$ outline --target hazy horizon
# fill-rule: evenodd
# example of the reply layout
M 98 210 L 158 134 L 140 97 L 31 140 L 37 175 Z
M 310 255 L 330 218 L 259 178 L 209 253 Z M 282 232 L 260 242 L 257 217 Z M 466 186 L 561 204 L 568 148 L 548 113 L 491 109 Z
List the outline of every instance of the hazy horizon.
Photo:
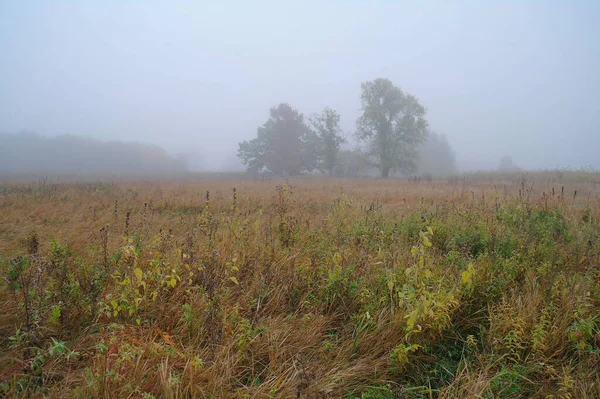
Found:
M 184 1 L 75 2 L 71 1 L 9 1 L 0 3 L 0 134 L 27 130 L 50 136 L 69 134 L 105 140 L 122 140 L 158 144 L 173 154 L 184 153 L 200 158 L 206 170 L 223 170 L 239 163 L 236 156 L 238 142 L 255 137 L 257 127 L 267 121 L 269 108 L 285 101 L 308 117 L 328 105 L 340 112 L 342 128 L 351 135 L 360 112 L 360 83 L 384 76 L 407 92 L 417 96 L 428 111 L 427 118 L 433 131 L 445 135 L 456 153 L 458 167 L 463 170 L 496 168 L 501 157 L 508 154 L 522 169 L 600 167 L 600 101 L 596 94 L 600 89 L 600 47 L 596 42 L 600 29 L 594 26 L 600 15 L 600 4 L 590 1 L 562 2 L 388 2 L 245 2 L 237 1 L 203 4 Z

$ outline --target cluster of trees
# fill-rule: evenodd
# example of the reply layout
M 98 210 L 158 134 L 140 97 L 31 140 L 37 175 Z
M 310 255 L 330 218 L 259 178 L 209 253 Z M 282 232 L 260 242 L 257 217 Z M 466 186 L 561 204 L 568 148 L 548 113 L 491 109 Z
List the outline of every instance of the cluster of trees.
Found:
M 282 175 L 297 175 L 303 172 L 311 172 L 318 169 L 332 174 L 338 158 L 340 144 L 345 141 L 341 134 L 339 113 L 326 107 L 320 114 L 315 115 L 306 122 L 304 116 L 287 104 L 283 103 L 270 110 L 270 117 L 265 124 L 258 128 L 257 137 L 250 141 L 245 141 L 239 144 L 238 155 L 251 172 L 258 172 L 265 169 L 275 174 Z
M 334 110 L 328 108 L 306 120 L 302 114 L 285 103 L 271 109 L 269 120 L 258 129 L 257 138 L 239 143 L 238 156 L 251 172 L 267 171 L 279 175 L 296 175 L 317 170 L 338 176 L 360 176 L 378 170 L 382 177 L 388 177 L 391 172 L 432 174 L 441 175 L 455 173 L 454 155 L 445 137 L 431 133 L 425 116 L 426 111 L 415 96 L 404 92 L 387 79 L 377 79 L 361 84 L 362 114 L 356 122 L 357 129 L 354 135 L 364 147 L 350 151 L 341 149 L 341 145 L 346 142 L 340 127 L 340 115 Z
M 187 164 L 184 159 L 171 157 L 163 148 L 157 146 L 138 143 L 129 143 L 117 141 L 107 142 L 81 137 L 68 135 L 51 138 L 45 137 L 32 133 L 22 133 L 18 134 L 0 134 L 0 169 L 1 173 L 36 174 L 43 172 L 50 175 L 59 175 L 74 174 L 150 176 L 175 174 L 187 171 Z

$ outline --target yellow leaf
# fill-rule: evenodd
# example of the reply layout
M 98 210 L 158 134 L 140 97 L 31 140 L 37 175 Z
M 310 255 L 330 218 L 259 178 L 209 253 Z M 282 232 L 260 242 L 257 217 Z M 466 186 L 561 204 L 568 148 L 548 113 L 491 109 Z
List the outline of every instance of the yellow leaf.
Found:
M 143 273 L 141 269 L 139 268 L 135 268 L 134 270 L 134 274 L 137 280 L 140 281 L 141 281 L 143 277 Z
M 232 271 L 239 271 L 239 268 L 236 266 L 234 266 L 230 269 L 232 269 Z
M 462 281 L 464 284 L 471 285 L 472 283 L 472 278 L 470 274 L 466 271 L 463 271 L 461 275 Z
M 171 287 L 172 288 L 174 288 L 176 286 L 177 280 L 175 278 L 171 278 L 171 279 L 167 281 L 167 285 Z
M 231 279 L 230 280 L 236 284 L 237 285 L 239 285 L 239 283 L 237 279 L 235 279 L 237 278 L 233 276 L 229 278 Z
M 272 394 L 276 393 L 279 386 L 283 380 L 285 376 L 285 374 L 282 374 L 276 381 L 271 391 Z

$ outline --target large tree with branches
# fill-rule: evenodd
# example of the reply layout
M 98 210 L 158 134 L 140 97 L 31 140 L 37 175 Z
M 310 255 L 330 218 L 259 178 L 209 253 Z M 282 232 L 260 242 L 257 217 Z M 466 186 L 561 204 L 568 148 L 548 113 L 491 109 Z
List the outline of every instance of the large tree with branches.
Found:
M 418 155 L 417 146 L 427 138 L 428 124 L 425 118 L 426 110 L 415 97 L 404 92 L 389 80 L 380 78 L 361 84 L 362 94 L 361 92 L 362 114 L 357 121 L 357 136 L 360 141 L 369 141 L 369 152 L 374 161 L 374 165 L 380 169 L 382 177 L 388 177 L 391 170 L 395 170 L 407 173 L 415 170 Z

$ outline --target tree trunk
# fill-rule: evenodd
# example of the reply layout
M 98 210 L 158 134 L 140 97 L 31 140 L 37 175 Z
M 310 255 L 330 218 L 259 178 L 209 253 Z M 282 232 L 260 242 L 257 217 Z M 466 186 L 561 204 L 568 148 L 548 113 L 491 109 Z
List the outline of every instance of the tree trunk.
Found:
M 390 168 L 391 167 L 386 166 L 382 168 L 381 177 L 383 178 L 387 178 L 389 176 Z

